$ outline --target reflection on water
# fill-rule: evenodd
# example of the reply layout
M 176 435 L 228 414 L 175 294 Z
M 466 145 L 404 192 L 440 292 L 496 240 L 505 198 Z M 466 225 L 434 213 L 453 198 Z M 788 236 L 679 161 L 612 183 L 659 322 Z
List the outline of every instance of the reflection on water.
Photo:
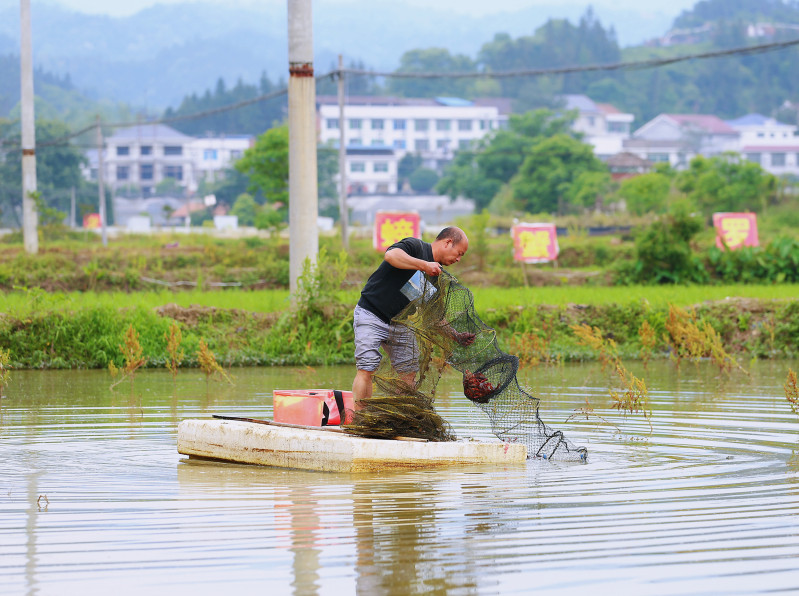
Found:
M 607 409 L 607 377 L 598 366 L 571 366 L 523 371 L 519 380 L 542 397 L 542 419 L 590 451 L 587 464 L 570 464 L 531 460 L 523 467 L 441 470 L 362 475 L 316 473 L 188 460 L 175 452 L 176 425 L 181 419 L 218 413 L 257 417 L 270 416 L 271 388 L 326 386 L 344 388 L 352 381 L 350 367 L 311 370 L 247 369 L 236 371 L 236 387 L 206 382 L 201 373 L 182 373 L 175 385 L 167 372 L 148 371 L 138 376 L 132 393 L 122 386 L 110 394 L 108 374 L 95 371 L 45 372 L 16 371 L 0 412 L 0 594 L 104 594 L 257 592 L 268 594 L 446 594 L 571 593 L 722 594 L 799 590 L 799 433 L 799 420 L 789 409 L 781 386 L 790 363 L 758 363 L 749 377 L 720 378 L 713 368 L 659 364 L 633 372 L 647 380 L 653 407 L 653 432 L 641 416 L 624 418 Z M 438 406 L 460 436 L 487 436 L 487 425 L 457 392 L 458 381 L 446 379 Z M 587 398 L 597 412 L 622 429 L 583 420 L 565 421 Z

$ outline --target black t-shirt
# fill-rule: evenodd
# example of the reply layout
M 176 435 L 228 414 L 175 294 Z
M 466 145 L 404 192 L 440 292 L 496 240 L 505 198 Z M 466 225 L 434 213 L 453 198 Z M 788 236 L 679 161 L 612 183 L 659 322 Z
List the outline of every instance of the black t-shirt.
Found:
M 374 314 L 387 323 L 407 306 L 411 300 L 420 295 L 416 290 L 424 274 L 418 270 L 408 269 L 397 269 L 384 260 L 375 272 L 371 275 L 361 293 L 358 305 Z M 422 241 L 416 238 L 408 237 L 394 244 L 388 250 L 398 248 L 415 258 L 430 262 L 434 260 L 431 244 Z

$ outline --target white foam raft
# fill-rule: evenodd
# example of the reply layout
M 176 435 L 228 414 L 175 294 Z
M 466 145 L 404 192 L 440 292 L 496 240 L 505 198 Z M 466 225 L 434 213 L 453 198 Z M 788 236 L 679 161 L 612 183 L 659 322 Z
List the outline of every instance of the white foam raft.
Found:
M 335 472 L 369 472 L 393 469 L 401 470 L 487 464 L 492 465 L 520 464 L 526 460 L 527 450 L 524 444 L 472 441 L 432 442 L 362 438 L 320 428 L 279 425 L 265 421 L 207 420 L 185 420 L 179 423 L 177 445 L 179 453 L 193 457 L 285 468 Z

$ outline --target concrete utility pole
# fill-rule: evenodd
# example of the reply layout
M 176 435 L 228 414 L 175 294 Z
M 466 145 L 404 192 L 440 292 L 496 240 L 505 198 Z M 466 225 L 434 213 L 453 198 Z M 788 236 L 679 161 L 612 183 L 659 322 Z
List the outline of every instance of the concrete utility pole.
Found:
M 25 251 L 30 254 L 38 254 L 38 217 L 35 196 L 37 190 L 36 157 L 33 70 L 30 8 L 30 0 L 20 0 L 21 14 L 21 60 L 20 64 L 21 76 L 21 127 L 22 173 L 23 237 Z
M 338 57 L 338 66 L 339 70 L 338 87 L 339 127 L 340 134 L 339 153 L 339 166 L 340 186 L 339 197 L 340 219 L 343 246 L 346 251 L 349 247 L 348 234 L 348 211 L 346 201 L 347 197 L 346 162 L 345 129 L 345 119 L 344 115 L 345 95 L 343 68 L 343 58 L 341 54 Z
M 318 251 L 318 233 L 317 228 L 318 206 L 315 82 L 313 66 L 312 0 L 288 0 L 288 49 L 289 67 L 288 106 L 289 148 L 289 222 L 290 244 L 290 292 L 295 297 L 300 274 L 306 257 L 315 265 Z
M 98 184 L 99 208 L 99 214 L 101 229 L 102 245 L 107 247 L 106 212 L 106 203 L 104 177 L 104 143 L 100 116 L 98 115 L 96 119 L 98 162 L 97 178 Z

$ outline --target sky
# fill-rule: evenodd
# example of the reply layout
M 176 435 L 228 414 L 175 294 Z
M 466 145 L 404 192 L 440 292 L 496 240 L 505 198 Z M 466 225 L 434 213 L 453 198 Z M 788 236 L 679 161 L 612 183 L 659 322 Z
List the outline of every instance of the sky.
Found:
M 642 14 L 658 12 L 676 16 L 683 10 L 691 8 L 699 0 L 632 0 L 490 0 L 436 0 L 435 5 L 437 9 L 479 16 L 504 12 L 510 12 L 534 6 L 572 5 L 585 6 L 591 5 L 600 12 L 603 8 L 611 8 L 615 10 L 628 10 Z M 110 2 L 106 0 L 50 0 L 69 8 L 82 12 L 94 14 L 104 14 L 112 16 L 128 16 L 155 4 L 164 4 L 185 3 L 191 0 L 118 0 Z M 265 5 L 285 5 L 287 0 L 202 0 L 207 2 L 220 4 Z M 430 7 L 430 0 L 404 0 L 406 4 Z M 395 2 L 403 0 L 372 0 L 376 4 L 383 2 Z M 325 0 L 329 3 L 335 3 L 335 0 Z M 336 0 L 344 4 L 347 0 Z

